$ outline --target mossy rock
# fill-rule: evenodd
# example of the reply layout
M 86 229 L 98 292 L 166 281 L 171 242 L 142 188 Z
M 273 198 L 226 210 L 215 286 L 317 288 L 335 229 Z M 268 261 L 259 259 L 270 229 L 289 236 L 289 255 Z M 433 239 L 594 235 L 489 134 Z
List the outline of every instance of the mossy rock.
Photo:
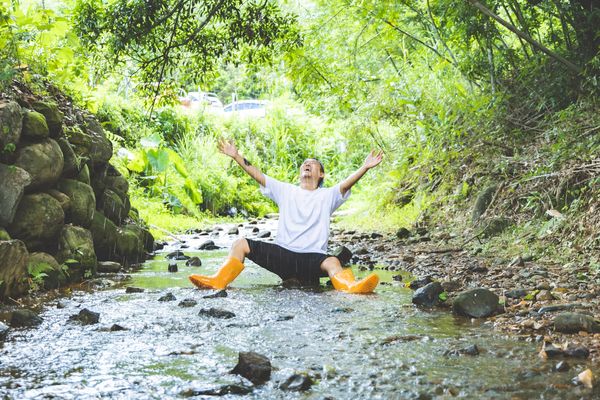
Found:
M 129 265 L 139 263 L 143 261 L 145 255 L 144 244 L 139 232 L 135 229 L 125 227 L 117 229 L 117 244 L 116 242 L 117 253 L 120 262 L 124 265 Z
M 92 235 L 95 249 L 98 259 L 104 261 L 109 261 L 115 259 L 117 244 L 117 226 L 110 220 L 106 218 L 102 212 L 97 210 L 94 215 L 90 228 Z
M 481 226 L 483 226 L 482 236 L 487 237 L 492 237 L 501 234 L 505 230 L 512 225 L 512 221 L 506 218 L 500 217 L 496 217 L 494 218 L 490 218 L 485 220 L 481 222 Z
M 38 141 L 47 138 L 49 135 L 49 130 L 44 116 L 36 111 L 26 111 L 23 116 L 22 137 L 34 141 Z
M 98 205 L 99 210 L 103 212 L 105 216 L 115 223 L 119 226 L 128 215 L 130 206 L 129 203 L 124 203 L 121 199 L 119 195 L 109 189 L 105 189 L 104 193 Z
M 67 277 L 61 266 L 54 257 L 49 254 L 42 252 L 34 252 L 29 255 L 28 264 L 28 269 L 30 276 L 33 272 L 46 274 L 43 278 L 43 287 L 46 289 L 55 289 L 64 286 L 67 282 Z
M 112 156 L 112 144 L 102 133 L 91 130 L 84 131 L 78 127 L 74 127 L 67 130 L 66 134 L 69 141 L 73 146 L 75 152 L 78 156 L 90 160 L 93 166 L 100 164 L 107 163 Z
M 89 227 L 92 221 L 96 205 L 96 199 L 91 186 L 73 179 L 62 179 L 58 185 L 58 189 L 67 195 L 71 200 L 71 206 L 68 214 L 67 215 L 67 221 L 86 228 Z
M 141 240 L 143 244 L 145 251 L 150 252 L 154 251 L 154 238 L 150 231 L 136 224 L 128 224 L 123 226 L 124 229 L 130 230 L 136 233 L 136 234 Z
M 62 177 L 69 178 L 75 177 L 75 176 L 80 169 L 83 164 L 81 160 L 75 153 L 72 146 L 66 138 L 61 137 L 56 140 L 63 154 L 64 164 L 63 168 Z
M 63 132 L 62 124 L 64 116 L 62 112 L 58 108 L 57 103 L 41 101 L 37 101 L 32 104 L 32 108 L 36 111 L 42 114 L 45 118 L 49 131 L 50 136 L 54 138 L 58 138 Z
M 58 236 L 64 224 L 64 217 L 65 215 L 60 203 L 53 197 L 46 193 L 39 193 L 24 196 L 18 206 L 13 223 L 6 228 L 12 238 L 20 239 L 25 243 L 30 251 L 42 250 L 51 250 L 55 248 Z
M 15 165 L 23 169 L 29 173 L 31 177 L 31 182 L 27 188 L 29 192 L 40 189 L 48 188 L 55 184 L 62 173 L 64 162 L 63 154 L 57 142 L 52 139 L 45 139 L 37 143 L 30 144 L 18 149 L 16 155 Z
M 7 240 L 11 240 L 11 238 L 7 231 L 4 228 L 0 227 L 0 241 Z
M 19 240 L 10 240 L 6 241 L 0 241 L 0 280 L 2 283 L 0 286 L 0 298 L 6 298 L 10 297 L 15 298 L 27 293 L 29 288 L 28 281 L 27 262 L 29 255 L 25 243 Z
M 473 223 L 477 223 L 481 217 L 487 209 L 490 204 L 497 189 L 497 185 L 489 185 L 482 190 L 477 197 L 473 210 L 472 215 L 472 219 Z
M 80 271 L 74 271 L 70 269 L 71 276 L 68 278 L 72 281 L 78 281 L 84 278 L 92 277 L 96 274 L 97 262 L 97 258 L 95 253 L 92 235 L 90 231 L 81 227 L 69 224 L 64 226 L 60 234 L 59 240 L 58 251 L 56 258 L 59 263 L 64 263 L 69 260 L 75 260 L 79 263 Z
M 31 183 L 31 179 L 30 174 L 21 168 L 11 165 L 0 164 L 0 184 L 3 186 L 0 190 L 0 226 L 6 226 L 13 222 L 16 211 L 27 186 Z
M 76 181 L 77 180 L 88 185 L 91 185 L 90 174 L 89 167 L 85 164 L 84 164 L 79 172 L 76 177 Z
M 67 195 L 60 191 L 55 189 L 51 189 L 47 191 L 47 193 L 57 200 L 60 204 L 62 208 L 65 213 L 66 216 L 69 211 L 71 206 L 71 200 Z
M 7 151 L 9 152 L 10 146 L 16 147 L 20 140 L 22 129 L 22 110 L 18 103 L 11 101 L 0 100 L 0 153 Z

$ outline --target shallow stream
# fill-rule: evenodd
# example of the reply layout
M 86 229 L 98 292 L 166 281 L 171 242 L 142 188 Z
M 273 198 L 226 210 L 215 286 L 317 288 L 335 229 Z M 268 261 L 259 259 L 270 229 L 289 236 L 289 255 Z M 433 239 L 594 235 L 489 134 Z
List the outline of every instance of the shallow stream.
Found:
M 383 283 L 373 295 L 348 295 L 323 286 L 322 290 L 282 289 L 277 277 L 249 262 L 246 269 L 227 291 L 227 298 L 203 298 L 215 292 L 194 289 L 186 277 L 191 273 L 211 273 L 222 261 L 227 251 L 183 251 L 202 258 L 203 267 L 189 267 L 179 260 L 179 272 L 169 273 L 164 255 L 178 246 L 174 245 L 166 248 L 122 285 L 89 292 L 80 291 L 46 304 L 41 315 L 45 321 L 38 328 L 13 330 L 0 350 L 0 393 L 4 398 L 27 399 L 37 398 L 84 399 L 88 398 L 149 399 L 181 398 L 185 392 L 231 384 L 252 385 L 241 377 L 229 373 L 236 363 L 239 351 L 254 351 L 269 357 L 274 368 L 270 382 L 254 388 L 247 398 L 264 399 L 311 399 L 494 398 L 579 398 L 586 393 L 570 384 L 570 379 L 585 368 L 585 363 L 573 363 L 570 371 L 562 373 L 551 371 L 556 361 L 543 361 L 536 356 L 540 344 L 517 340 L 494 331 L 486 323 L 457 319 L 449 311 L 422 311 L 411 306 L 411 291 L 392 279 L 389 271 L 379 271 Z M 285 392 L 278 385 L 295 372 L 306 373 L 315 380 L 312 388 L 304 392 Z M 83 326 L 68 321 L 70 316 L 78 313 L 83 307 L 101 314 L 99 324 Z M 219 319 L 197 315 L 200 309 L 214 307 L 234 312 L 235 318 Z M 460 350 L 473 345 L 479 347 L 480 355 L 461 354 Z M 185 308 L 178 305 L 182 299 L 194 299 L 198 305 Z M 144 288 L 144 293 L 125 293 L 125 286 Z M 161 302 L 159 298 L 169 292 L 177 298 L 173 301 Z M 128 330 L 109 331 L 115 323 Z M 219 245 L 228 245 L 224 233 Z M 231 393 L 224 398 L 241 398 Z M 190 244 L 194 239 L 184 238 Z

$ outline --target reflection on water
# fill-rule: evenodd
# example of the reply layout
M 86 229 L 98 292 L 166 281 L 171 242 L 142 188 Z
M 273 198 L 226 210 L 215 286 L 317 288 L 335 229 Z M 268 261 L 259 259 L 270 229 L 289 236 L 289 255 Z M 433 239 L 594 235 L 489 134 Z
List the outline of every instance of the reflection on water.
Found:
M 61 301 L 65 308 L 49 303 L 42 315 L 44 323 L 37 329 L 13 331 L 0 351 L 0 393 L 7 398 L 81 398 L 155 399 L 178 398 L 185 389 L 234 383 L 250 385 L 238 376 L 229 374 L 240 351 L 255 351 L 269 357 L 274 367 L 272 378 L 267 384 L 255 388 L 247 397 L 259 399 L 284 398 L 388 399 L 392 398 L 579 398 L 587 393 L 568 384 L 570 378 L 584 368 L 582 364 L 565 373 L 551 372 L 552 363 L 536 358 L 536 345 L 504 338 L 483 324 L 471 325 L 468 321 L 456 320 L 446 311 L 424 312 L 410 305 L 411 292 L 392 280 L 387 272 L 380 272 L 383 283 L 374 295 L 363 296 L 343 294 L 324 287 L 320 290 L 284 289 L 279 286 L 277 277 L 250 263 L 223 298 L 202 298 L 213 292 L 194 289 L 186 277 L 191 273 L 211 273 L 227 254 L 220 252 L 185 252 L 202 257 L 203 267 L 188 267 L 180 260 L 178 273 L 167 273 L 167 261 L 160 256 L 149 262 L 125 285 L 146 288 L 145 292 L 126 294 L 123 287 L 92 293 L 79 292 Z M 277 388 L 293 372 L 306 372 L 314 378 L 316 384 L 306 393 L 289 393 Z M 67 323 L 68 317 L 85 307 L 101 314 L 100 324 L 83 326 Z M 218 307 L 236 313 L 232 319 L 214 319 L 197 315 L 200 308 Z M 482 350 L 479 356 L 444 355 L 447 351 L 462 349 L 474 344 Z M 177 306 L 182 299 L 195 299 L 198 305 L 187 308 Z M 176 297 L 176 301 L 158 302 L 159 298 L 170 291 Z M 110 332 L 112 324 L 122 325 L 128 330 Z

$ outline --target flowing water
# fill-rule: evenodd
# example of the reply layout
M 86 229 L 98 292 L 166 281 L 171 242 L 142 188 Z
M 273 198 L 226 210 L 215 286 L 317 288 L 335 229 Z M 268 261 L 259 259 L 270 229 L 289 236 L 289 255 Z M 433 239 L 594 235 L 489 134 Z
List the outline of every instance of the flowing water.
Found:
M 553 362 L 540 360 L 536 354 L 539 344 L 516 340 L 493 331 L 487 323 L 454 318 L 448 311 L 421 311 L 411 305 L 411 291 L 391 279 L 391 273 L 380 271 L 383 283 L 374 295 L 349 295 L 324 287 L 320 290 L 282 288 L 277 277 L 249 262 L 246 269 L 227 291 L 228 297 L 203 298 L 214 292 L 194 289 L 186 277 L 191 273 L 213 272 L 226 255 L 225 251 L 185 252 L 202 258 L 203 267 L 189 267 L 179 260 L 179 272 L 169 273 L 164 255 L 176 247 L 171 246 L 146 263 L 124 285 L 143 288 L 145 292 L 127 294 L 123 285 L 92 292 L 74 292 L 69 296 L 46 304 L 41 314 L 44 320 L 40 327 L 12 331 L 0 350 L 0 393 L 4 398 L 27 399 L 84 399 L 91 398 L 134 399 L 160 399 L 179 398 L 199 390 L 231 384 L 252 385 L 237 375 L 230 374 L 240 351 L 254 351 L 269 357 L 273 368 L 271 380 L 244 396 L 256 399 L 317 399 L 490 398 L 580 398 L 590 394 L 570 384 L 570 379 L 586 366 L 569 360 L 573 368 L 566 373 L 552 372 Z M 295 372 L 306 373 L 315 380 L 312 388 L 302 393 L 282 391 L 278 385 Z M 77 314 L 83 307 L 101 314 L 99 324 L 83 326 L 68 322 L 69 316 Z M 236 313 L 232 319 L 220 319 L 197 315 L 201 308 L 217 307 Z M 456 351 L 474 344 L 481 350 L 479 356 L 459 355 Z M 182 299 L 194 299 L 198 305 L 185 308 L 178 305 Z M 176 296 L 176 301 L 160 302 L 159 298 L 169 292 Z M 114 323 L 128 330 L 109 331 Z M 238 398 L 242 396 L 230 394 L 224 398 Z

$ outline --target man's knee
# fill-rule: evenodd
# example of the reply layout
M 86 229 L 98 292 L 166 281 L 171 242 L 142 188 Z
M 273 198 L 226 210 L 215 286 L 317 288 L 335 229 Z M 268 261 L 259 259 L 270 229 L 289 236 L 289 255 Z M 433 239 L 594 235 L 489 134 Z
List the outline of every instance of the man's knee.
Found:
M 250 252 L 249 244 L 246 238 L 239 238 L 234 241 L 231 247 L 236 249 L 237 250 L 241 250 L 247 256 Z

